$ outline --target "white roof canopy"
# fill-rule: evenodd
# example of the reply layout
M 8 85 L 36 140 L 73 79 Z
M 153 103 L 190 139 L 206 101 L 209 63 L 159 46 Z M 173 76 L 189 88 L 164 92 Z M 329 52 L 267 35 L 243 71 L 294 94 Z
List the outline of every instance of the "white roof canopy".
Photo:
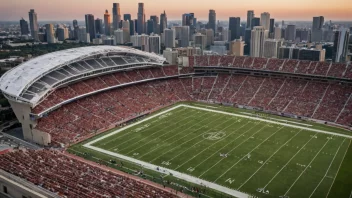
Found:
M 143 57 L 153 60 L 155 64 L 162 65 L 165 60 L 166 59 L 157 55 L 145 52 L 131 48 L 118 46 L 91 46 L 87 47 L 83 47 L 64 50 L 51 53 L 40 56 L 30 60 L 18 66 L 7 72 L 1 77 L 0 82 L 0 88 L 2 92 L 14 98 L 32 103 L 37 103 L 42 96 L 42 92 L 41 94 L 35 93 L 34 96 L 29 99 L 23 96 L 23 95 L 27 88 L 47 74 L 51 72 L 59 69 L 67 65 L 85 58 L 96 55 L 111 53 L 125 53 Z M 126 61 L 127 64 L 133 64 L 133 62 Z M 89 66 L 92 70 L 97 69 Z M 137 63 L 143 62 L 142 60 Z

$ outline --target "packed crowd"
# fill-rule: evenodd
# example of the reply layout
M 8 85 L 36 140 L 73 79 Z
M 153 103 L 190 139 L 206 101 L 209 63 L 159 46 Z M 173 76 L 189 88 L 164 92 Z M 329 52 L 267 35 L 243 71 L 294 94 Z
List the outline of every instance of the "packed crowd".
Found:
M 0 168 L 5 171 L 22 178 L 38 186 L 46 189 L 63 197 L 73 198 L 86 197 L 106 198 L 111 197 L 148 198 L 171 198 L 177 196 L 163 190 L 149 185 L 131 178 L 126 177 L 100 168 L 77 160 L 67 156 L 57 151 L 49 150 L 17 150 L 19 151 L 9 152 L 0 156 Z
M 124 71 L 106 75 L 81 81 L 81 82 L 61 88 L 56 90 L 46 98 L 38 105 L 34 108 L 32 112 L 36 114 L 40 113 L 47 109 L 67 100 L 82 95 L 99 90 L 131 82 L 134 82 L 143 80 L 178 75 L 178 68 L 175 66 L 164 66 L 166 67 L 153 68 L 149 68 L 137 70 Z
M 216 76 L 200 76 L 175 78 L 145 82 L 106 91 L 77 100 L 62 107 L 49 114 L 49 116 L 39 119 L 35 128 L 50 133 L 52 137 L 52 142 L 57 144 L 61 143 L 65 144 L 79 140 L 89 135 L 105 130 L 134 117 L 154 110 L 178 101 L 204 101 L 226 103 L 230 104 L 250 106 L 266 110 L 313 118 L 346 125 L 352 125 L 352 120 L 350 115 L 351 107 L 351 99 L 352 87 L 349 85 L 333 83 L 278 78 L 260 77 L 241 75 L 219 74 Z M 78 86 L 85 86 L 86 82 L 80 82 L 84 85 L 73 85 L 73 87 Z M 146 71 L 135 71 L 135 73 L 143 74 Z M 103 79 L 99 77 L 96 78 L 103 83 Z M 91 88 L 93 84 L 85 87 Z
M 255 69 L 267 70 L 274 71 L 295 73 L 302 74 L 309 74 L 314 75 L 335 77 L 344 78 L 348 78 L 352 79 L 352 64 L 340 64 L 321 62 L 305 61 L 286 59 L 276 59 L 272 58 L 268 59 L 267 58 L 236 56 L 189 56 L 189 67 L 200 66 L 212 66 L 233 67 Z

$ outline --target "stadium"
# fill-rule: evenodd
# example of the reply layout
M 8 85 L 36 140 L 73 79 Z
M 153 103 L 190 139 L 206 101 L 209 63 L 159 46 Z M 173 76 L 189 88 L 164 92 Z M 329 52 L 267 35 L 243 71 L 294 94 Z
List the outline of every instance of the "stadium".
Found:
M 51 53 L 33 59 L 7 72 L 0 80 L 0 89 L 8 100 L 22 126 L 25 140 L 50 148 L 46 150 L 14 152 L 0 156 L 0 167 L 5 171 L 44 188 L 46 195 L 54 193 L 70 197 L 178 197 L 177 191 L 193 196 L 216 197 L 350 197 L 352 181 L 350 166 L 352 162 L 351 132 L 352 122 L 352 64 L 339 64 L 319 62 L 232 56 L 190 56 L 183 59 L 183 66 L 169 65 L 163 57 L 126 47 L 112 46 L 90 46 Z M 122 166 L 132 170 L 140 170 L 157 183 L 167 182 L 175 191 L 166 190 L 157 186 L 99 169 L 84 160 L 95 162 L 118 169 Z M 45 162 L 50 168 L 43 168 L 40 162 Z M 161 178 L 162 182 L 156 181 L 156 177 Z M 75 179 L 82 182 L 75 183 Z

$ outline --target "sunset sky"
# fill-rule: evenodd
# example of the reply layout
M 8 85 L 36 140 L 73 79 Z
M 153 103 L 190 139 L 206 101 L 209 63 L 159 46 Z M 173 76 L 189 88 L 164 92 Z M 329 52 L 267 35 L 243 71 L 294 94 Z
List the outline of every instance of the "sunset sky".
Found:
M 217 14 L 217 19 L 222 20 L 227 20 L 229 16 L 241 17 L 241 20 L 246 20 L 246 10 L 254 10 L 257 17 L 263 12 L 269 12 L 272 18 L 279 20 L 312 20 L 312 16 L 324 16 L 326 20 L 348 20 L 352 21 L 352 5 L 351 0 L 258 0 L 121 0 L 117 1 L 111 0 L 0 0 L 0 21 L 19 20 L 21 16 L 28 20 L 28 13 L 29 9 L 34 8 L 38 15 L 39 21 L 48 20 L 71 20 L 76 19 L 80 21 L 84 21 L 84 14 L 94 14 L 96 18 L 102 18 L 106 8 L 111 14 L 112 4 L 114 2 L 120 3 L 122 15 L 126 13 L 131 13 L 133 18 L 136 18 L 138 2 L 145 2 L 145 7 L 147 19 L 152 15 L 158 15 L 165 10 L 170 20 L 175 19 L 181 19 L 181 13 L 194 12 L 197 18 L 201 20 L 207 20 L 209 9 L 215 9 Z

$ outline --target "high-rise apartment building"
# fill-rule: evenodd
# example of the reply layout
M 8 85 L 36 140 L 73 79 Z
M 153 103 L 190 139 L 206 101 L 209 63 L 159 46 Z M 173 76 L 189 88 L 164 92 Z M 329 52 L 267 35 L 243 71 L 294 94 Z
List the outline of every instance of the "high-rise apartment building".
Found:
M 274 39 L 278 39 L 277 40 L 282 38 L 281 34 L 282 32 L 281 28 L 279 27 L 275 27 L 274 32 Z
M 236 39 L 232 41 L 231 40 L 230 47 L 229 55 L 242 56 L 244 55 L 244 50 L 245 42 L 240 39 Z
M 69 33 L 68 28 L 64 27 L 61 27 L 57 28 L 57 36 L 59 41 L 64 41 L 64 40 L 69 38 Z
M 252 10 L 248 10 L 247 13 L 247 21 L 246 28 L 250 28 L 254 27 L 250 24 L 252 23 L 252 19 L 253 19 L 255 15 L 254 16 L 254 11 Z
M 97 18 L 96 20 L 95 18 L 95 28 L 96 34 L 104 34 L 103 22 L 102 19 Z
M 216 14 L 215 10 L 209 10 L 208 23 L 208 28 L 213 30 L 213 34 L 217 33 L 216 32 Z
M 175 46 L 175 31 L 170 29 L 164 29 L 165 41 L 165 47 L 168 48 L 174 48 Z
M 30 33 L 29 30 L 28 26 L 28 22 L 22 18 L 20 21 L 21 36 L 22 35 L 28 35 Z
M 78 39 L 80 42 L 89 43 L 90 41 L 90 36 L 88 32 L 87 34 L 87 31 L 85 27 L 79 27 L 78 30 Z
M 94 19 L 94 15 L 90 14 L 86 14 L 85 16 L 85 20 L 86 28 L 87 33 L 89 33 L 91 41 L 96 37 L 96 32 Z
M 157 34 L 153 34 L 149 36 L 149 49 L 148 51 L 152 53 L 160 54 L 161 46 L 161 40 L 159 35 Z
M 263 57 L 264 53 L 264 42 L 268 37 L 268 30 L 265 30 L 265 28 L 261 26 L 258 26 L 254 27 L 251 33 L 250 52 L 250 56 L 255 57 Z
M 120 28 L 121 15 L 120 8 L 120 4 L 118 3 L 113 3 L 112 13 L 113 15 L 113 30 L 118 30 L 116 29 Z
M 283 44 L 283 40 L 279 39 L 280 40 L 272 39 L 266 39 L 264 42 L 264 53 L 263 57 L 268 58 L 278 58 L 279 49 L 282 45 Z
M 130 42 L 130 21 L 122 21 L 122 29 L 124 33 L 124 39 L 125 43 Z
M 145 14 L 144 3 L 139 3 L 138 6 L 137 21 L 138 19 L 137 26 L 137 30 L 138 34 L 142 34 L 145 33 L 146 30 L 145 25 L 146 21 Z
M 204 35 L 200 33 L 196 33 L 194 36 L 194 47 L 198 47 L 202 49 L 203 50 L 205 49 L 207 44 L 207 40 L 206 35 Z
M 240 17 L 230 17 L 229 20 L 229 30 L 231 31 L 230 35 L 231 33 L 231 41 L 235 39 L 239 39 L 240 37 Z
M 340 28 L 340 29 L 336 31 L 334 37 L 333 56 L 333 61 L 336 62 L 346 62 L 347 55 L 348 51 L 348 47 L 349 43 L 350 35 L 349 29 L 345 28 Z
M 261 14 L 260 23 L 262 27 L 264 27 L 265 30 L 269 30 L 270 28 L 270 14 L 271 13 L 265 12 Z
M 115 30 L 114 33 L 115 41 L 117 45 L 125 44 L 124 35 L 124 33 L 122 29 L 117 29 L 119 30 Z
M 167 16 L 165 11 L 164 9 L 164 14 L 163 12 L 160 16 L 160 33 L 163 33 L 164 31 L 165 28 L 166 30 L 167 26 Z
M 106 10 L 104 16 L 104 23 L 105 31 L 105 35 L 111 35 L 111 18 L 109 13 L 108 10 Z
M 29 17 L 30 27 L 31 35 L 35 41 L 39 41 L 38 33 L 39 27 L 37 20 L 37 14 L 34 9 L 31 9 L 29 13 Z
M 52 43 L 56 43 L 54 28 L 53 24 L 46 24 L 45 27 L 46 33 L 47 43 L 52 44 Z
M 213 45 L 214 43 L 214 34 L 213 29 L 206 29 L 205 32 L 206 37 L 207 41 L 207 46 Z

